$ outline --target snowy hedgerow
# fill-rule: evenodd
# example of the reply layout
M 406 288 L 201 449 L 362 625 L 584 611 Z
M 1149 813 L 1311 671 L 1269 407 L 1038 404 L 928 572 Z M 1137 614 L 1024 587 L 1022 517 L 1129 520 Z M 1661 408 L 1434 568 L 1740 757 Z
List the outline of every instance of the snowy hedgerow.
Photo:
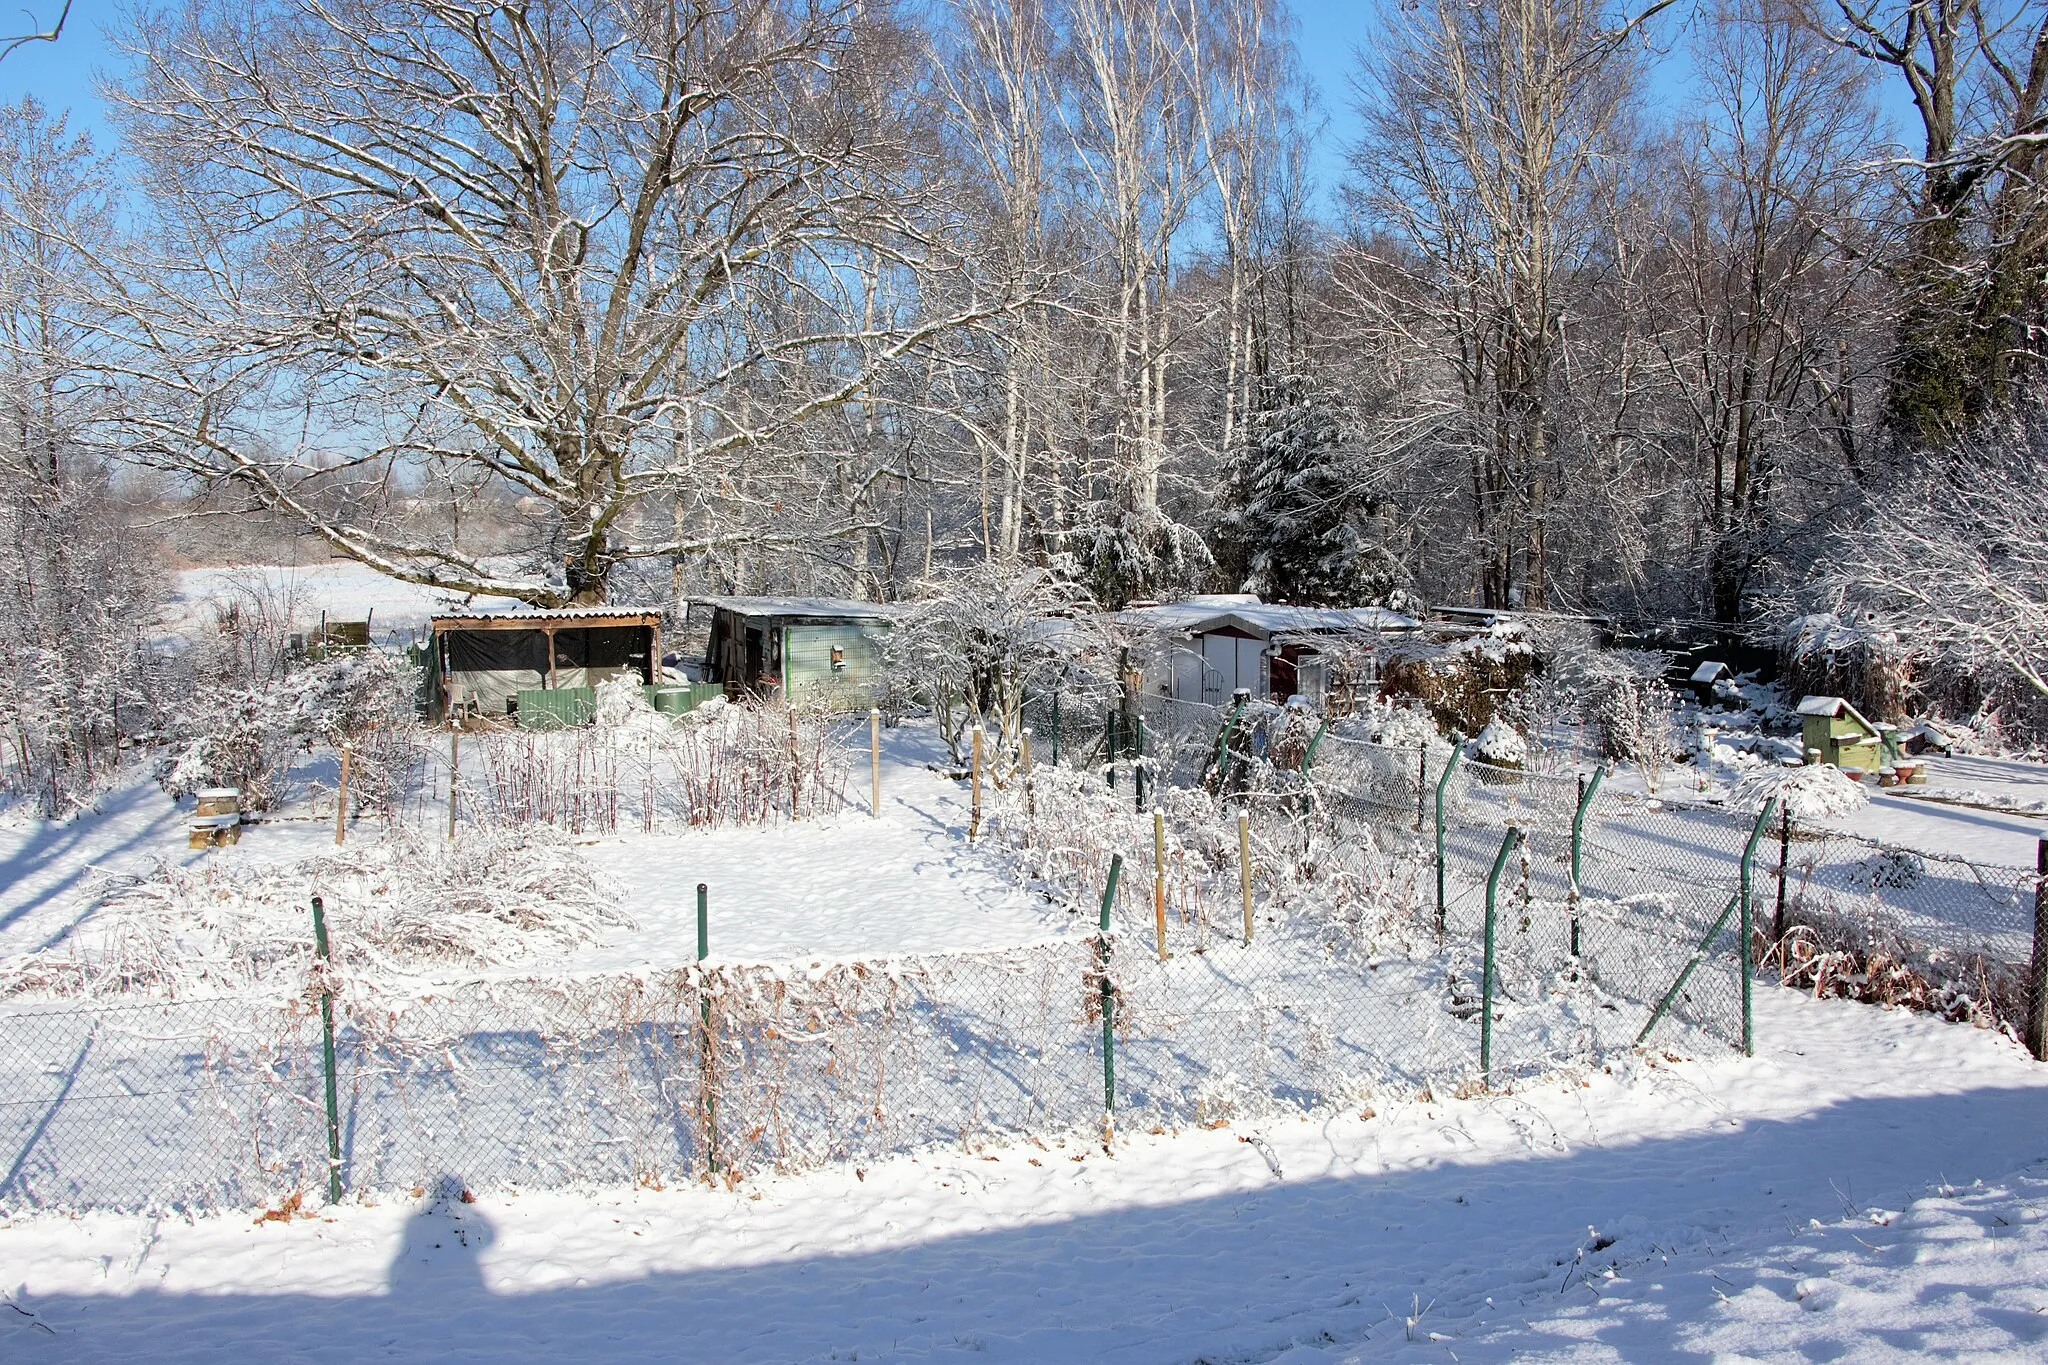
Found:
M 1832 766 L 1817 765 L 1792 768 L 1763 769 L 1746 776 L 1736 787 L 1735 800 L 1741 809 L 1760 811 L 1767 800 L 1775 796 L 1795 822 L 1815 821 L 1852 813 L 1868 804 L 1867 790 Z

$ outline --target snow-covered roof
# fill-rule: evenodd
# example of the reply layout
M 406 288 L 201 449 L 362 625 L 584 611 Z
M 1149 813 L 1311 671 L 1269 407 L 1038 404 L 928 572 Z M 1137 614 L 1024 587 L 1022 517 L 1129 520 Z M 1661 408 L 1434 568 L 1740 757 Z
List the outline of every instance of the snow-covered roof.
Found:
M 1250 634 L 1268 637 L 1286 633 L 1360 633 L 1414 629 L 1417 623 L 1411 618 L 1383 607 L 1323 608 L 1261 603 L 1254 597 L 1244 596 L 1193 598 L 1183 602 L 1128 609 L 1115 618 L 1127 624 L 1199 634 L 1235 627 Z
M 892 620 L 899 612 L 889 604 L 820 597 L 745 596 L 691 598 L 690 605 L 704 605 L 745 616 L 809 618 L 848 618 L 870 620 Z
M 1730 669 L 1725 663 L 1714 661 L 1704 661 L 1691 674 L 1690 681 L 1694 683 L 1711 683 L 1730 675 Z
M 662 614 L 659 608 L 627 606 L 585 606 L 558 608 L 540 608 L 474 609 L 452 608 L 436 611 L 432 618 L 434 624 L 471 622 L 480 623 L 533 623 L 568 622 L 626 618 L 659 620 Z
M 1818 694 L 1805 696 L 1796 707 L 1798 715 L 1822 718 L 1851 717 L 1866 731 L 1876 735 L 1876 727 L 1843 698 Z

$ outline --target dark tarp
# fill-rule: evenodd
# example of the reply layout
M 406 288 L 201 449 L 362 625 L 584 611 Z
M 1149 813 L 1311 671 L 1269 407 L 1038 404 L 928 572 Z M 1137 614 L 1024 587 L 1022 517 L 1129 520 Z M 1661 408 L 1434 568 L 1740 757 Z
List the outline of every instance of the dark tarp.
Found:
M 504 714 L 517 691 L 547 687 L 548 654 L 546 636 L 541 631 L 495 630 L 462 631 L 452 630 L 443 633 L 448 655 L 448 681 L 465 702 L 473 700 L 477 708 L 485 714 Z

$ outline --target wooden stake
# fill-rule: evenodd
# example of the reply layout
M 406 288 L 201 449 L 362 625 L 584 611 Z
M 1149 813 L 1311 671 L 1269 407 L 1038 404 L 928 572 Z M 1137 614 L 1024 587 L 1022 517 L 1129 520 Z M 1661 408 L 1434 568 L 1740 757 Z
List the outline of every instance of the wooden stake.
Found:
M 1253 940 L 1254 930 L 1252 865 L 1247 812 L 1240 810 L 1237 817 L 1239 843 L 1242 901 L 1245 944 L 1250 945 Z
M 978 724 L 972 732 L 971 814 L 969 836 L 970 840 L 978 839 L 982 801 L 982 774 L 984 758 L 984 731 Z
M 459 761 L 459 729 L 451 728 L 450 735 L 450 769 L 448 811 L 448 826 L 447 837 L 452 841 L 456 836 L 458 803 Z
M 1162 808 L 1154 807 L 1153 812 L 1155 855 L 1155 886 L 1154 890 L 1156 935 L 1158 959 L 1163 962 L 1170 956 L 1166 948 L 1167 919 L 1166 915 L 1165 822 Z
M 872 815 L 878 819 L 880 815 L 881 791 L 879 754 L 881 719 L 879 708 L 871 708 L 870 719 L 872 792 Z
M 1029 728 L 1024 728 L 1020 733 L 1020 764 L 1024 779 L 1027 811 L 1027 836 L 1030 822 L 1035 820 L 1035 792 L 1032 777 L 1031 732 Z
M 345 824 L 348 802 L 352 752 L 349 745 L 344 744 L 341 749 L 334 837 L 335 846 L 342 846 L 345 841 Z

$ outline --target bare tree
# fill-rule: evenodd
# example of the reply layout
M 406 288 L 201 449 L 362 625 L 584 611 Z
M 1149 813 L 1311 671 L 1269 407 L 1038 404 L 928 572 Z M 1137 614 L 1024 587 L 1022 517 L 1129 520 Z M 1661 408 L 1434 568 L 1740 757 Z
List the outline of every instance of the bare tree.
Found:
M 1668 247 L 1636 308 L 1661 320 L 1655 339 L 1677 406 L 1705 533 L 1704 600 L 1716 621 L 1742 621 L 1758 573 L 1778 548 L 1780 502 L 1820 471 L 1857 465 L 1855 399 L 1880 354 L 1868 336 L 1890 320 L 1871 268 L 1884 246 L 1882 231 L 1872 231 L 1884 186 L 1869 154 L 1878 137 L 1864 71 L 1807 26 L 1787 0 L 1721 0 L 1702 16 L 1692 60 L 1705 96 L 1699 117 L 1681 123 L 1676 135 L 1674 211 L 1657 217 Z
M 1367 134 L 1353 154 L 1353 205 L 1372 264 L 1348 276 L 1367 329 L 1429 357 L 1434 381 L 1426 407 L 1403 414 L 1382 441 L 1389 447 L 1451 453 L 1462 460 L 1480 596 L 1486 604 L 1544 606 L 1550 601 L 1550 501 L 1566 473 L 1559 448 L 1560 401 L 1570 384 L 1562 365 L 1576 278 L 1598 260 L 1605 181 L 1622 159 L 1637 70 L 1630 39 L 1641 24 L 1594 0 L 1429 0 L 1393 29 L 1375 51 L 1359 87 Z
M 926 311 L 915 282 L 944 259 L 943 189 L 905 114 L 909 43 L 887 7 L 855 0 L 564 0 L 482 9 L 454 0 L 276 0 L 245 7 L 205 1 L 130 28 L 139 73 L 120 93 L 127 130 L 149 168 L 157 252 L 101 271 L 124 302 L 123 360 L 110 368 L 126 400 L 110 439 L 177 470 L 242 485 L 348 554 L 404 580 L 549 604 L 602 599 L 619 564 L 862 530 L 830 519 L 784 531 L 759 524 L 794 508 L 802 473 L 771 458 L 807 421 L 867 394 L 874 375 L 1004 301 L 967 298 L 943 316 Z M 376 513 L 418 470 L 476 466 L 531 499 L 525 562 L 489 559 L 442 539 L 401 534 Z

